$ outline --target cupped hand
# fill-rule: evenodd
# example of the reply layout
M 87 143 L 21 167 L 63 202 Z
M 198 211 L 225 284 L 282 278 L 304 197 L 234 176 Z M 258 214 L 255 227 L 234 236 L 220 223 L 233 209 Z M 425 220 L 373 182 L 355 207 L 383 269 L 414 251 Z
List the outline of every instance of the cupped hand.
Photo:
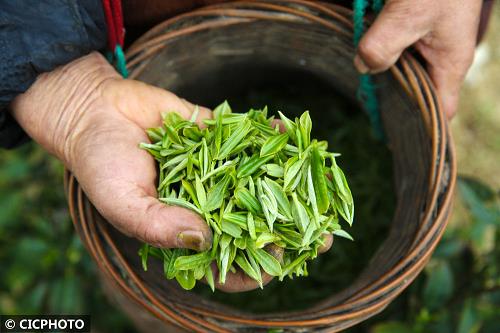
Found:
M 455 114 L 461 85 L 473 59 L 477 36 L 482 0 L 464 0 L 460 1 L 452 0 L 387 0 L 384 8 L 359 43 L 357 55 L 353 63 L 361 73 L 376 73 L 386 70 L 395 63 L 405 48 L 414 45 L 427 62 L 427 69 L 438 93 L 443 111 L 450 118 Z
M 78 180 L 82 188 L 104 218 L 125 234 L 157 247 L 168 248 L 187 248 L 199 251 L 208 250 L 212 245 L 212 234 L 208 226 L 200 216 L 190 210 L 175 206 L 169 206 L 157 200 L 156 183 L 157 172 L 155 161 L 149 153 L 139 147 L 139 143 L 149 141 L 144 129 L 159 126 L 164 112 L 175 111 L 189 120 L 195 109 L 194 105 L 165 90 L 138 81 L 122 79 L 100 54 L 92 53 L 55 70 L 41 75 L 26 93 L 18 96 L 11 105 L 11 111 L 18 122 L 30 136 L 49 152 L 59 158 Z M 216 283 L 217 288 L 230 292 L 246 291 L 257 288 L 259 284 L 241 271 L 228 274 L 225 284 Z M 211 117 L 211 111 L 201 107 L 196 122 L 203 127 L 202 120 Z M 282 249 L 271 249 L 268 251 L 280 260 Z M 328 249 L 332 243 L 329 235 L 322 250 Z M 263 272 L 264 283 L 268 283 L 272 277 Z
M 209 228 L 199 216 L 188 210 L 163 204 L 156 199 L 156 172 L 154 160 L 146 151 L 139 149 L 139 143 L 148 141 L 145 129 L 161 124 L 161 112 L 175 110 L 187 118 L 195 110 L 193 105 L 164 90 L 136 81 L 122 79 L 100 54 L 93 53 L 46 74 L 42 74 L 26 93 L 19 96 L 13 101 L 12 110 L 14 117 L 32 138 L 61 160 L 76 177 L 85 192 L 101 214 L 123 233 L 158 247 L 173 248 L 179 247 L 204 250 L 211 246 L 212 238 Z M 210 117 L 210 111 L 203 108 L 199 118 Z

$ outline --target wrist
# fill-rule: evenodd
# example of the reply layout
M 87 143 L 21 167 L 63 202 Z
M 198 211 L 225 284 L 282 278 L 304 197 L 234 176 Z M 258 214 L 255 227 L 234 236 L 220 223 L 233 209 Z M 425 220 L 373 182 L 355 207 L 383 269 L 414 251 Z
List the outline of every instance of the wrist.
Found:
M 75 141 L 88 124 L 88 113 L 100 108 L 97 106 L 102 103 L 102 86 L 105 81 L 121 78 L 101 54 L 94 52 L 59 68 L 51 72 L 41 74 L 30 88 L 24 93 L 16 97 L 11 106 L 11 113 L 20 125 L 30 136 L 50 153 L 54 155 L 70 168 Z

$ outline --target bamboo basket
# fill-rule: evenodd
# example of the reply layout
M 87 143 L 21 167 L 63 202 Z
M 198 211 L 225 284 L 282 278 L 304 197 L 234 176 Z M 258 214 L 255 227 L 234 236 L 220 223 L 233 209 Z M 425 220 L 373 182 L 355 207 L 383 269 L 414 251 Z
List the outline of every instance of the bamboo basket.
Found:
M 404 54 L 398 63 L 386 73 L 373 77 L 377 86 L 385 135 L 393 155 L 394 177 L 397 205 L 389 234 L 364 271 L 349 287 L 304 311 L 255 315 L 236 310 L 182 290 L 162 276 L 161 267 L 150 267 L 147 273 L 142 270 L 137 254 L 138 242 L 121 234 L 102 218 L 87 198 L 74 177 L 67 171 L 65 182 L 70 212 L 76 229 L 112 291 L 132 316 L 155 317 L 165 332 L 266 332 L 270 328 L 280 328 L 287 332 L 336 332 L 352 326 L 380 312 L 413 281 L 426 264 L 443 233 L 449 216 L 456 175 L 454 151 L 446 121 L 440 111 L 436 95 L 428 76 L 419 63 L 409 54 Z M 351 64 L 355 51 L 352 41 L 351 11 L 337 5 L 299 0 L 247 0 L 210 6 L 172 18 L 153 28 L 134 43 L 126 52 L 131 78 L 144 81 L 193 98 L 230 89 L 242 81 L 235 68 L 244 69 L 258 76 L 260 65 L 305 71 L 323 78 L 343 94 L 354 99 L 359 76 Z

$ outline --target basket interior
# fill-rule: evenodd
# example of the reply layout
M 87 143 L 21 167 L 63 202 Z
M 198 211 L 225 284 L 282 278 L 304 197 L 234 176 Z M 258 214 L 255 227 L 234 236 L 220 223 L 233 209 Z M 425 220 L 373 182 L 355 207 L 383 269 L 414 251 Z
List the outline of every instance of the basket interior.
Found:
M 165 48 L 145 60 L 137 79 L 172 91 L 193 102 L 212 107 L 226 99 L 241 100 L 251 90 L 283 87 L 283 96 L 293 98 L 293 90 L 287 94 L 287 88 L 291 85 L 331 94 L 333 101 L 340 101 L 343 108 L 352 108 L 352 112 L 361 112 L 356 100 L 358 75 L 352 64 L 354 51 L 351 40 L 341 34 L 334 34 L 330 30 L 305 22 L 284 22 L 263 20 L 206 30 L 168 41 Z M 384 241 L 367 261 L 365 270 L 353 274 L 351 284 L 344 289 L 326 296 L 316 304 L 317 308 L 341 303 L 345 299 L 369 287 L 371 283 L 388 271 L 409 249 L 418 231 L 421 214 L 425 207 L 425 195 L 429 190 L 429 177 L 431 162 L 430 140 L 419 109 L 391 74 L 383 74 L 375 77 L 387 145 L 392 153 L 392 179 L 387 179 L 393 185 L 396 202 L 389 231 L 383 235 Z M 143 272 L 137 253 L 140 244 L 112 230 L 111 234 L 127 261 L 150 289 L 166 303 L 193 304 L 193 298 L 197 305 L 212 310 L 219 307 L 226 312 L 241 313 L 242 309 L 228 308 L 192 293 L 181 290 L 175 283 L 164 279 L 160 263 L 152 264 L 147 272 Z M 319 124 L 323 120 L 321 110 L 312 110 L 313 124 Z M 246 107 L 261 107 L 264 105 L 247 105 Z M 354 223 L 371 223 L 358 220 Z M 373 195 L 389 195 L 381 192 Z

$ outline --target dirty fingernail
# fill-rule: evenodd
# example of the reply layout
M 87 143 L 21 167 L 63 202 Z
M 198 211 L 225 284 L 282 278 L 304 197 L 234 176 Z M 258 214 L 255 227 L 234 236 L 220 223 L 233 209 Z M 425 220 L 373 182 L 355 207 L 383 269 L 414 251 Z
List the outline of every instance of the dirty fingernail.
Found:
M 192 249 L 198 251 L 203 251 L 207 250 L 211 247 L 211 243 L 206 239 L 201 231 L 187 230 L 182 232 L 177 235 L 178 243 L 180 247 Z
M 354 65 L 358 71 L 359 72 L 362 74 L 366 74 L 369 73 L 370 69 L 364 62 L 359 55 L 356 55 L 354 59 Z

